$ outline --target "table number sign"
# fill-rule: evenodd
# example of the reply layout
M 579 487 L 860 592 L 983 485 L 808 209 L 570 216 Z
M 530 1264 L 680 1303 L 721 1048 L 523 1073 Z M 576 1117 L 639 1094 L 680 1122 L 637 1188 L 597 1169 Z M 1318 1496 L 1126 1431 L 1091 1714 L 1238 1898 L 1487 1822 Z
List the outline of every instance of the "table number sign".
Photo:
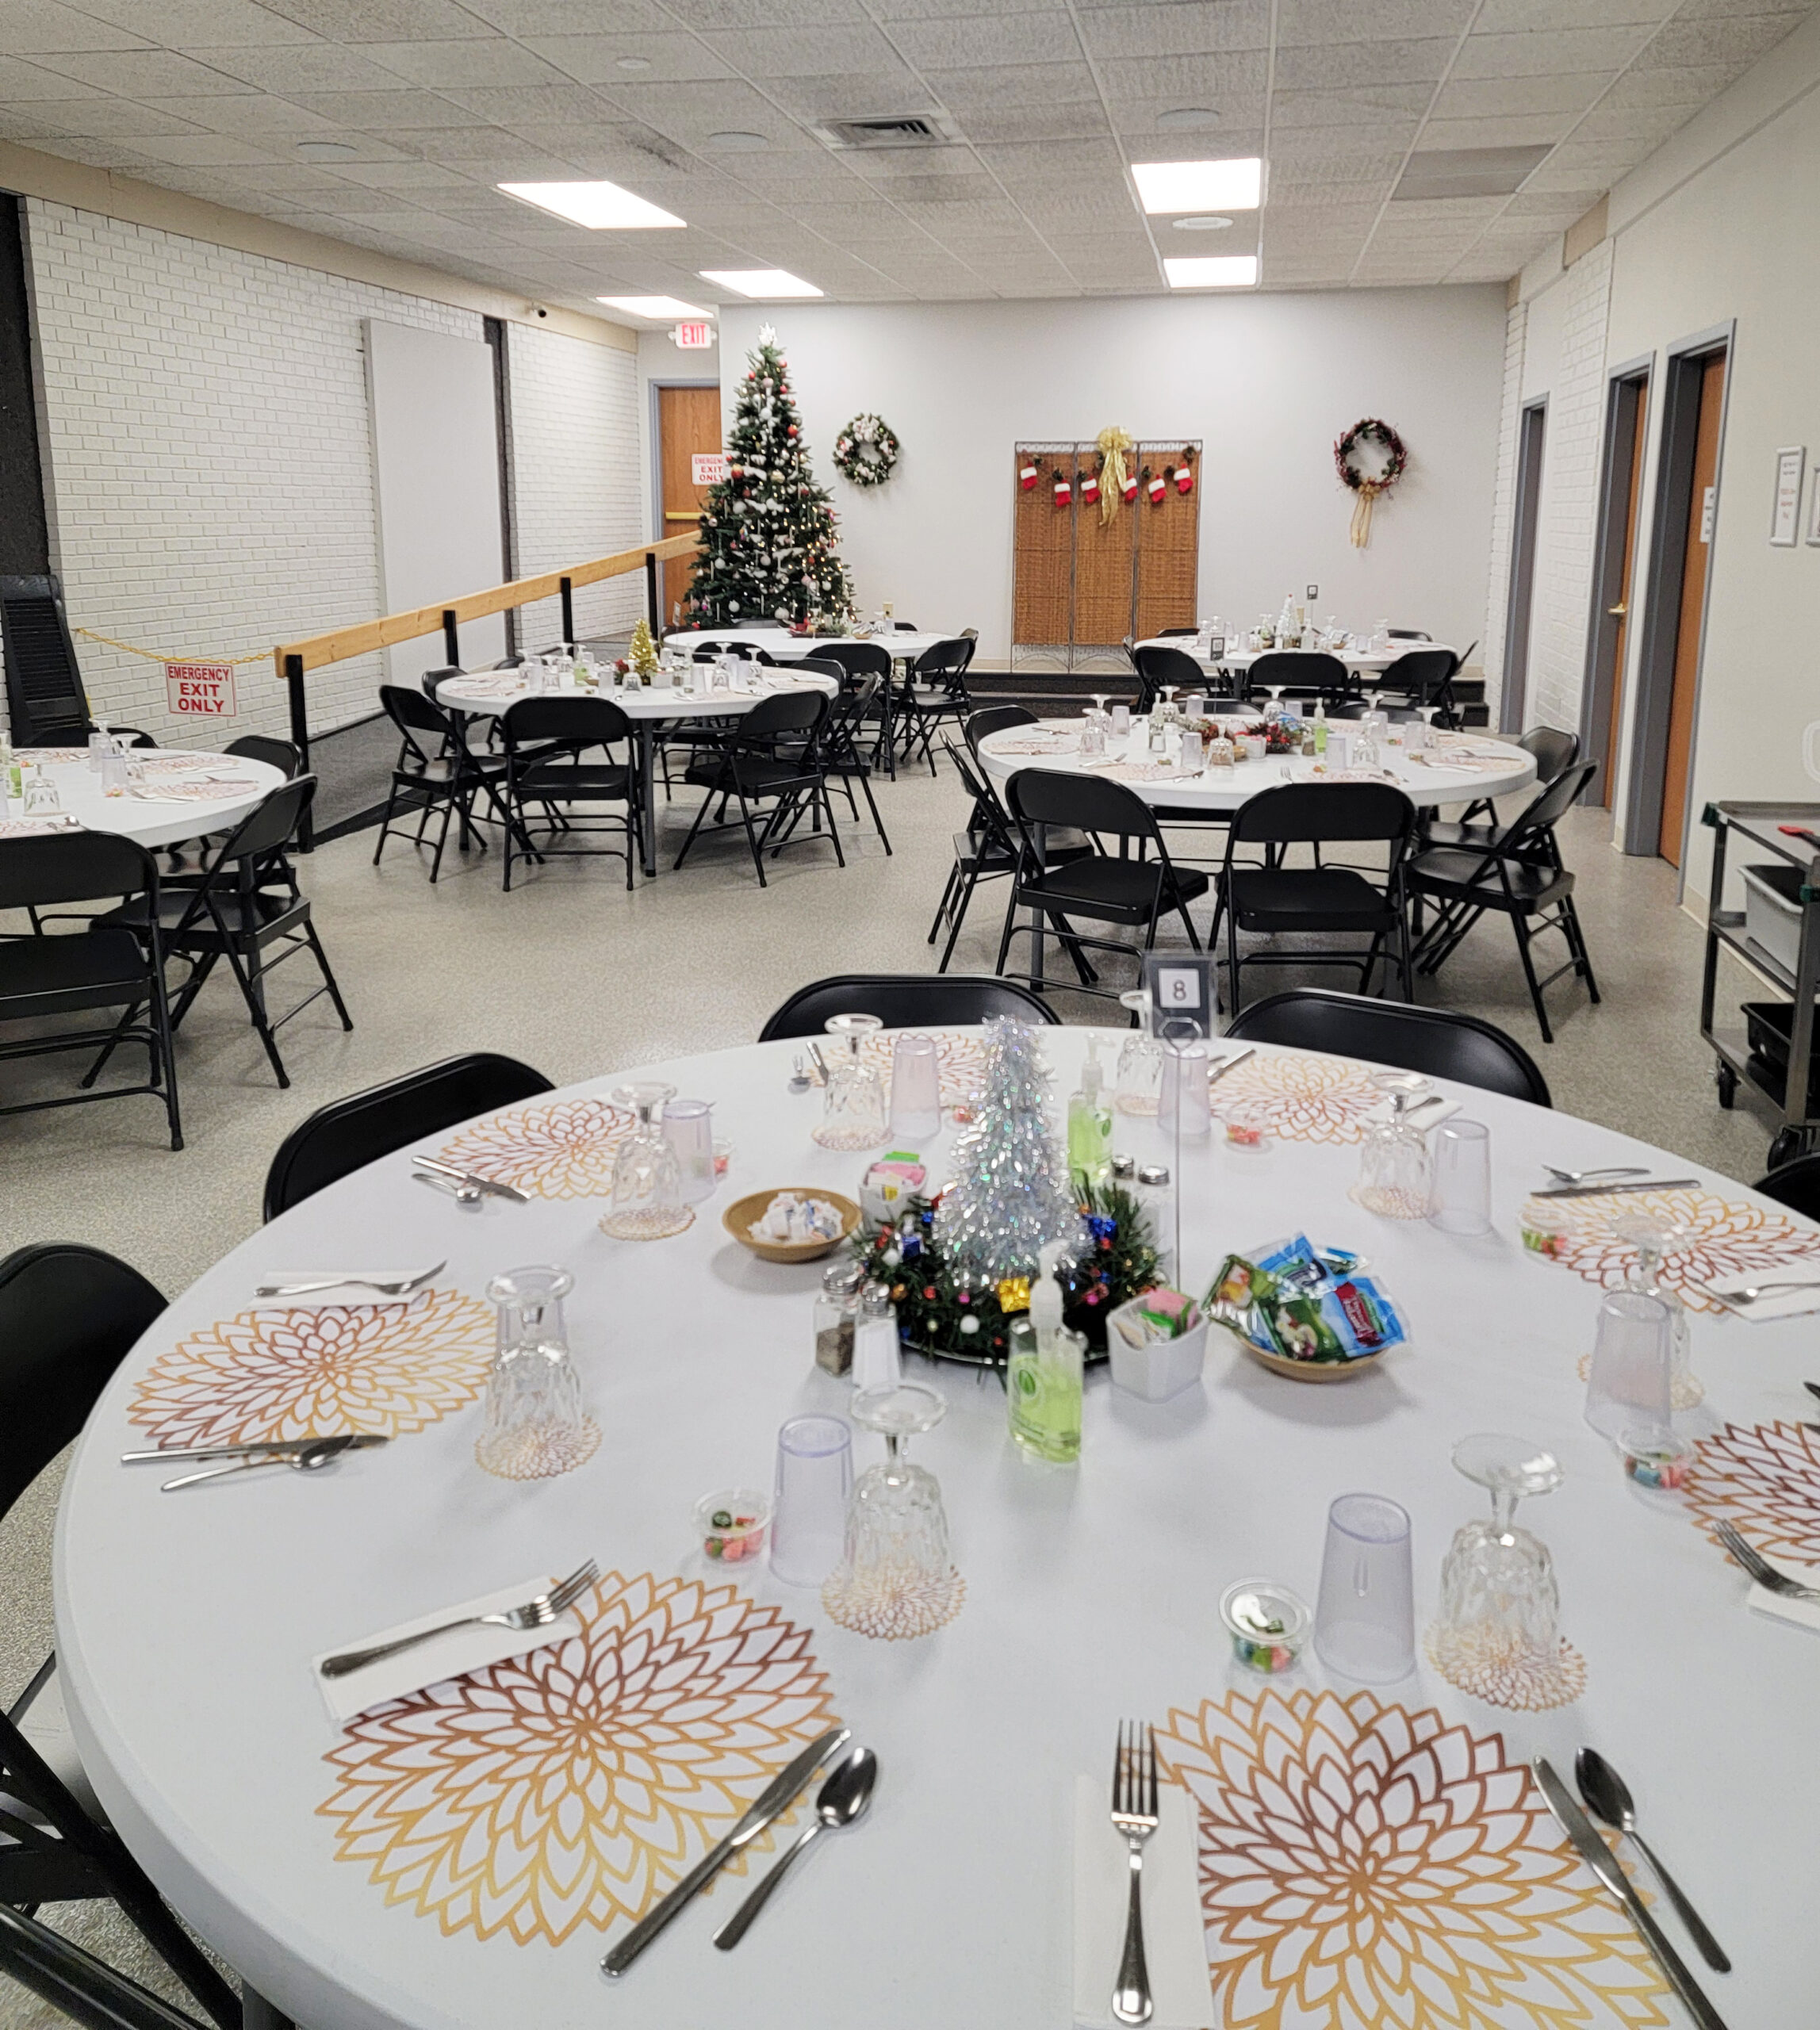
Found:
M 182 716 L 234 716 L 238 715 L 234 666 L 232 663 L 212 664 L 167 661 L 163 665 L 167 688 L 168 710 L 174 714 Z
M 1151 998 L 1151 1025 L 1152 1035 L 1174 1036 L 1185 1040 L 1208 1038 L 1213 1032 L 1213 1017 L 1217 1002 L 1214 978 L 1215 961 L 1207 955 L 1179 956 L 1150 954 L 1144 959 L 1144 986 Z

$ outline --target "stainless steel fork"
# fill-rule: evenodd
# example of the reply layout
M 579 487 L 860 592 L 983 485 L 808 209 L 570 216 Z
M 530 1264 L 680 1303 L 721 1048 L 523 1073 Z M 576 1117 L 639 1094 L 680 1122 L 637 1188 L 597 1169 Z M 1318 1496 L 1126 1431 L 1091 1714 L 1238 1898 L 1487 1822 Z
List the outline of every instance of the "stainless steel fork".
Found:
M 1127 1840 L 1129 1856 L 1128 1919 L 1121 1965 L 1111 2003 L 1113 2017 L 1121 2024 L 1139 2024 L 1149 2021 L 1153 2012 L 1144 1943 L 1141 1898 L 1142 1850 L 1159 1824 L 1158 1780 L 1153 1733 L 1148 1725 L 1134 1721 L 1121 1724 L 1115 1757 L 1111 1812 L 1112 1822 Z
M 518 1607 L 499 1612 L 463 1617 L 415 1634 L 357 1650 L 335 1654 L 325 1658 L 320 1668 L 321 1675 L 332 1679 L 342 1676 L 452 1630 L 477 1625 L 493 1625 L 523 1631 L 549 1625 L 561 1614 L 598 1578 L 598 1565 L 592 1560 L 550 1590 Z
M 1820 1591 L 1791 1579 L 1767 1561 L 1728 1520 L 1720 1520 L 1715 1532 L 1722 1545 L 1753 1580 L 1771 1591 L 1785 1597 L 1808 1601 L 1820 1601 Z

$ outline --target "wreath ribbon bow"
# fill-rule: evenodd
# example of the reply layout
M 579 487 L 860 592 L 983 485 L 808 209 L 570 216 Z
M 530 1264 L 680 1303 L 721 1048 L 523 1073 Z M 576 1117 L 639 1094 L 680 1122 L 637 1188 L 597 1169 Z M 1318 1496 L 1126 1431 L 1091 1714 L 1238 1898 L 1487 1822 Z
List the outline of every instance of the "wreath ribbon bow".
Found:
M 1121 428 L 1113 425 L 1101 431 L 1095 442 L 1102 457 L 1101 514 L 1102 523 L 1108 523 L 1116 515 L 1126 481 L 1125 454 L 1135 449 L 1133 440 Z

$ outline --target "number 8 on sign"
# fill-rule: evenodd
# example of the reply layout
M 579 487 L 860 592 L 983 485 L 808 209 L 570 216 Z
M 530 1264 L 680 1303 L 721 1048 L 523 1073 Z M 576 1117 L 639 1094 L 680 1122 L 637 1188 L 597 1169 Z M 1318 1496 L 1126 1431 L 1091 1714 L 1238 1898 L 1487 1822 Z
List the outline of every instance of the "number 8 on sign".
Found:
M 1145 958 L 1145 984 L 1151 999 L 1152 1032 L 1161 1036 L 1164 1021 L 1171 1023 L 1172 1032 L 1181 1035 L 1184 1030 L 1204 1038 L 1212 1032 L 1211 1011 L 1214 1003 L 1212 960 L 1205 956 L 1187 958 L 1149 954 Z

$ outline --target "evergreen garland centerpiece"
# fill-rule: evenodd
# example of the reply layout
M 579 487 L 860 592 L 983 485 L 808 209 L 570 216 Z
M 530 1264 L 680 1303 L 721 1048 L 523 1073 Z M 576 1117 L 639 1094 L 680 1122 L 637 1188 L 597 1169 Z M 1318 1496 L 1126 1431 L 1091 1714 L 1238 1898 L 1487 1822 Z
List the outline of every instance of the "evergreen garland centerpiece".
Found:
M 1106 1183 L 1076 1192 L 1050 1118 L 1049 1074 L 1039 1051 L 1035 1029 L 1008 1017 L 986 1023 L 986 1073 L 971 1123 L 956 1147 L 953 1179 L 935 1201 L 916 1200 L 894 1223 L 855 1235 L 850 1247 L 870 1276 L 888 1283 L 902 1339 L 930 1354 L 998 1366 L 1007 1359 L 1007 1320 L 1028 1308 L 1042 1246 L 1059 1239 L 1070 1244 L 1059 1274 L 1067 1323 L 1086 1333 L 1091 1350 L 1105 1352 L 1106 1317 L 1118 1304 L 1156 1285 L 1159 1256 L 1140 1207 L 1121 1186 Z
M 726 446 L 727 477 L 710 488 L 700 515 L 700 538 L 684 615 L 693 623 L 727 626 L 774 619 L 788 624 L 801 623 L 811 611 L 844 618 L 853 611 L 852 590 L 839 553 L 831 496 L 814 478 L 785 362 L 772 327 L 764 325 L 738 389 L 737 410 Z

